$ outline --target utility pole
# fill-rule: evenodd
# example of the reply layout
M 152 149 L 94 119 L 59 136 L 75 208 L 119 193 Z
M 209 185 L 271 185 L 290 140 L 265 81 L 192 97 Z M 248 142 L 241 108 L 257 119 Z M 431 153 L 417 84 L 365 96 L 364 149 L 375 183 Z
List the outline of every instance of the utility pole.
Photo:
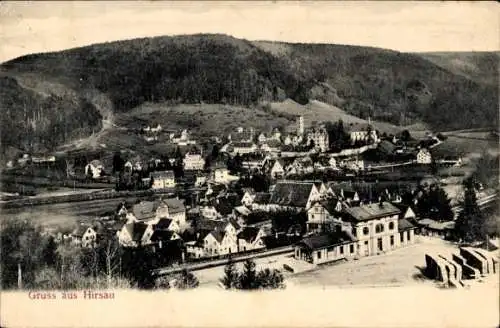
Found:
M 19 261 L 18 266 L 18 289 L 22 289 L 23 288 L 22 279 L 22 273 L 21 264 Z

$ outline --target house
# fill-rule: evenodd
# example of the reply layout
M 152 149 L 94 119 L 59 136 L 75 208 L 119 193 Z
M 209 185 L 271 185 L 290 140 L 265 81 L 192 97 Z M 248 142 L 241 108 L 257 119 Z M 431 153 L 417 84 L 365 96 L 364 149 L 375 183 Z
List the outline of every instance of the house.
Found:
M 90 226 L 84 225 L 79 225 L 73 232 L 71 235 L 73 243 L 79 245 L 83 247 L 93 247 L 96 245 L 97 239 L 97 233 L 96 229 Z
M 322 152 L 325 152 L 329 150 L 329 137 L 328 133 L 324 127 L 320 127 L 318 128 L 314 128 L 310 131 L 307 134 L 306 138 L 306 142 L 309 146 L 312 142 L 314 145 L 314 149 L 316 149 Z
M 270 207 L 269 206 L 269 201 L 271 197 L 271 194 L 267 192 L 256 192 L 254 196 L 253 201 L 250 205 L 251 210 L 256 211 L 256 210 L 269 211 Z
M 237 232 L 240 227 L 234 220 L 221 221 L 215 220 L 204 220 L 197 223 L 197 239 L 194 243 L 190 242 L 186 244 L 188 253 L 192 256 L 197 257 L 207 257 L 223 255 L 238 252 L 238 247 Z M 203 251 L 199 250 L 203 246 Z
M 246 206 L 250 206 L 253 202 L 255 197 L 255 191 L 251 188 L 246 188 L 242 191 L 244 191 L 244 193 L 241 199 L 241 203 Z
M 286 165 L 285 160 L 281 159 L 276 159 L 278 160 L 274 160 L 270 169 L 269 173 L 271 177 L 271 178 L 276 179 L 283 178 L 285 174 L 285 167 Z
M 445 239 L 449 238 L 453 234 L 455 226 L 455 221 L 448 221 L 440 222 L 430 219 L 427 218 L 420 220 L 416 223 L 420 228 L 420 234 L 428 236 L 432 236 L 439 237 Z
M 359 123 L 361 124 L 353 124 L 349 125 L 346 129 L 346 132 L 349 134 L 351 142 L 354 143 L 358 141 L 367 141 L 371 138 L 374 142 L 378 142 L 379 140 L 378 134 L 377 134 L 376 130 L 372 128 L 370 124 L 363 124 Z
M 131 222 L 125 224 L 120 231 L 117 232 L 118 239 L 120 244 L 125 247 L 137 247 L 141 245 L 143 237 L 148 225 L 142 222 Z
M 298 260 L 303 260 L 313 264 L 319 264 L 357 257 L 358 251 L 357 239 L 348 231 L 343 230 L 339 227 L 333 231 L 307 237 L 301 240 L 294 248 L 294 257 Z
M 97 160 L 93 160 L 85 166 L 85 174 L 86 176 L 90 176 L 94 179 L 96 179 L 104 175 L 104 167 L 101 161 Z
M 416 160 L 418 164 L 431 164 L 432 160 L 432 158 L 431 154 L 428 149 L 423 148 L 419 150 L 416 156 Z
M 305 157 L 299 157 L 295 159 L 292 163 L 285 168 L 285 171 L 286 175 L 297 175 L 310 173 L 314 172 L 314 164 L 311 158 L 307 156 Z
M 157 220 L 157 209 L 159 205 L 159 201 L 142 201 L 132 206 L 131 210 L 126 211 L 126 217 L 127 223 L 136 222 L 148 223 Z M 122 213 L 125 211 L 121 210 L 119 211 Z
M 185 206 L 183 202 L 177 198 L 165 198 L 167 199 L 162 199 L 157 208 L 156 213 L 156 218 L 167 218 L 171 219 L 179 226 L 181 231 L 185 229 L 187 225 L 186 216 L 186 210 Z
M 280 141 L 272 139 L 270 139 L 266 141 L 261 143 L 260 145 L 260 149 L 262 152 L 269 153 L 276 153 L 280 152 L 281 148 L 281 144 Z
M 171 233 L 169 237 L 170 240 L 180 239 L 179 232 L 180 234 L 180 228 L 178 224 L 172 219 L 162 218 L 157 223 L 153 224 L 148 224 L 145 230 L 141 239 L 141 245 L 147 245 L 153 243 L 153 238 L 156 232 L 162 231 L 163 232 L 167 231 Z
M 154 171 L 156 172 L 152 172 L 150 176 L 153 181 L 151 188 L 154 189 L 159 189 L 174 188 L 176 184 L 175 181 L 175 177 L 173 171 Z
M 309 209 L 313 201 L 320 199 L 321 194 L 314 182 L 292 181 L 280 181 L 270 188 L 269 208 L 276 210 L 289 210 L 300 211 Z
M 201 153 L 188 153 L 190 152 L 186 153 L 183 160 L 184 170 L 203 170 L 205 166 L 205 159 L 203 158 Z
M 341 220 L 341 216 L 337 215 L 342 211 L 343 207 L 341 201 L 336 199 L 329 199 L 331 200 L 313 202 L 315 203 L 308 209 L 307 213 L 308 219 L 306 223 L 307 225 L 307 233 L 316 233 L 323 232 L 331 230 L 331 228 L 335 223 L 339 223 Z
M 268 138 L 265 133 L 260 133 L 257 139 L 259 143 L 263 143 L 266 142 Z
M 254 153 L 258 150 L 258 148 L 256 144 L 252 142 L 235 142 L 231 144 L 233 150 L 232 153 L 235 154 L 241 154 L 239 155 Z
M 231 183 L 229 182 L 235 181 L 239 179 L 237 176 L 230 175 L 229 171 L 227 167 L 221 166 L 216 166 L 212 171 L 212 179 L 215 183 L 226 184 Z
M 237 234 L 238 242 L 238 252 L 241 252 L 253 250 L 264 249 L 265 245 L 263 239 L 265 235 L 263 229 L 255 227 L 245 227 Z
M 401 210 L 390 203 L 382 202 L 348 208 L 344 210 L 343 220 L 351 223 L 353 233 L 358 241 L 358 254 L 361 256 L 368 256 L 383 253 L 394 249 L 400 246 L 400 239 L 401 233 L 407 233 L 407 243 L 414 243 L 413 229 L 403 232 L 399 230 L 398 226 Z
M 274 128 L 272 133 L 271 138 L 278 141 L 281 141 L 281 133 L 279 129 L 278 128 Z
M 264 167 L 269 158 L 270 157 L 266 156 L 260 154 L 258 155 L 247 155 L 243 157 L 242 163 L 242 167 L 248 170 L 253 170 L 257 169 L 258 170 L 262 170 Z
M 234 207 L 233 212 L 233 216 L 237 221 L 240 226 L 245 225 L 246 225 L 248 218 L 248 216 L 252 213 L 250 209 L 244 205 L 242 205 Z

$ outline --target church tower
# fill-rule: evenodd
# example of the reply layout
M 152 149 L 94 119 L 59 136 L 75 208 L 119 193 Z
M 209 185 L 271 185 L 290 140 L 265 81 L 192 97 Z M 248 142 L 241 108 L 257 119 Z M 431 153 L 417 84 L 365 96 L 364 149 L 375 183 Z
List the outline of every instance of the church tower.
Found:
M 304 121 L 303 116 L 299 116 L 297 119 L 297 134 L 299 135 L 303 135 L 304 133 Z

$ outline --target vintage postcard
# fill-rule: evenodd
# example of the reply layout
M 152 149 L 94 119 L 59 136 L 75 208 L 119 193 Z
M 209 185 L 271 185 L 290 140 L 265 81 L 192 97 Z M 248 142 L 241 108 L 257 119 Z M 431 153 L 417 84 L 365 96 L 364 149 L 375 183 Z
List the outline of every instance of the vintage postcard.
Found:
M 6 1 L 0 3 L 0 326 L 5 327 L 498 327 L 499 317 L 499 203 L 499 14 L 496 2 L 323 1 L 319 2 L 252 1 L 76 1 L 38 2 Z

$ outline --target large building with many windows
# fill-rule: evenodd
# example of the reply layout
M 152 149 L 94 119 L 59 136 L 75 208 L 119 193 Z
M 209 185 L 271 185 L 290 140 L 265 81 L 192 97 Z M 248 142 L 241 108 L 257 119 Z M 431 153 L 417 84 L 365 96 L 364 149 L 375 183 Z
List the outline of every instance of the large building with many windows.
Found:
M 337 220 L 336 227 L 305 238 L 295 246 L 295 258 L 303 260 L 316 264 L 357 257 L 369 256 L 384 253 L 415 242 L 414 230 L 416 227 L 402 214 L 401 210 L 388 202 L 381 202 L 361 206 L 346 208 L 337 219 L 330 219 L 334 224 Z

